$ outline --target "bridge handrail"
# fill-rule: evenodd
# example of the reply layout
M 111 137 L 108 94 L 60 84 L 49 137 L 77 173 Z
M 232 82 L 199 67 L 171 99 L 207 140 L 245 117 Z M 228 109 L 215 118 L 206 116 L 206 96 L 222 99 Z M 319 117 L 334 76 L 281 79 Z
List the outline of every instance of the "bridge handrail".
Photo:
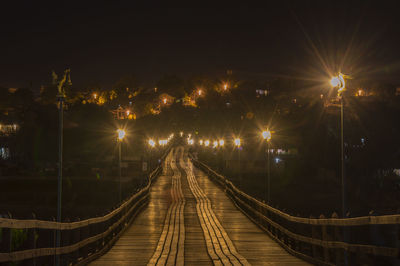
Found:
M 63 260 L 65 261 L 82 264 L 83 261 L 88 261 L 102 253 L 111 246 L 127 227 L 135 216 L 147 202 L 150 188 L 153 181 L 161 172 L 163 168 L 162 162 L 159 166 L 150 173 L 147 185 L 141 189 L 124 202 L 117 208 L 101 217 L 97 217 L 75 222 L 64 222 L 46 221 L 33 219 L 29 220 L 23 220 L 4 218 L 0 218 L 0 262 L 15 261 L 19 261 L 29 259 L 41 259 L 40 257 L 47 256 L 60 255 L 69 256 Z M 53 232 L 48 237 L 52 242 L 55 238 L 55 232 L 59 229 L 62 233 L 62 244 L 59 248 L 51 247 L 36 247 L 36 239 L 37 229 L 44 230 L 49 230 Z M 29 236 L 27 240 L 30 243 L 24 246 L 22 250 L 12 250 L 11 246 L 12 236 L 11 230 L 26 230 Z M 163 161 L 170 151 L 171 147 L 170 145 L 160 159 Z M 71 255 L 74 252 L 78 254 Z
M 281 216 L 290 221 L 299 223 L 317 225 L 325 225 L 348 226 L 373 225 L 388 224 L 400 224 L 400 214 L 393 215 L 371 216 L 366 216 L 346 218 L 324 218 L 320 219 L 314 218 L 308 218 L 293 216 L 282 211 L 272 207 L 267 204 L 262 202 L 238 189 L 233 183 L 221 175 L 217 173 L 209 167 L 203 163 L 195 160 L 200 164 L 211 173 L 216 177 L 222 180 L 231 186 L 235 193 L 237 193 L 246 198 L 255 202 L 265 208 Z
M 60 222 L 31 219 L 24 220 L 4 218 L 0 218 L 0 228 L 13 228 L 15 229 L 22 228 L 26 229 L 31 228 L 44 229 L 65 230 L 69 230 L 97 223 L 103 222 L 109 219 L 117 214 L 134 200 L 145 190 L 150 186 L 150 183 L 143 188 L 135 194 L 117 208 L 105 215 L 100 217 L 90 218 L 85 220 L 74 222 Z M 154 176 L 160 168 L 156 168 L 149 176 Z
M 389 239 L 390 246 L 386 246 L 381 243 L 377 243 L 373 245 L 370 243 L 356 243 L 363 241 L 354 236 L 351 242 L 349 235 L 349 228 L 361 228 L 366 235 L 374 234 L 377 226 L 392 226 L 399 236 L 400 234 L 400 215 L 369 216 L 350 218 L 326 218 L 322 216 L 319 218 L 306 218 L 293 216 L 270 206 L 252 197 L 240 190 L 230 181 L 225 177 L 217 173 L 207 165 L 199 161 L 191 156 L 192 162 L 198 167 L 204 171 L 222 187 L 238 208 L 242 210 L 249 218 L 259 226 L 288 251 L 293 254 L 316 264 L 329 265 L 340 264 L 343 262 L 345 254 L 350 253 L 354 256 L 360 256 L 356 254 L 367 254 L 375 256 L 382 256 L 394 260 L 400 256 L 400 239 L 396 240 Z M 374 242 L 374 239 L 370 239 L 369 242 Z

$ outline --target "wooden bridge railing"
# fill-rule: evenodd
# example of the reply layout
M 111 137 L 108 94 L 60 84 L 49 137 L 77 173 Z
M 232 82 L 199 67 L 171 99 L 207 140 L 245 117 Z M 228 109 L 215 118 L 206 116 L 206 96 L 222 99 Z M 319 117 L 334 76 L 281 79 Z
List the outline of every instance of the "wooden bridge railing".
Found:
M 305 218 L 292 216 L 268 205 L 250 196 L 236 188 L 234 184 L 223 176 L 217 173 L 206 165 L 191 157 L 193 164 L 202 170 L 218 184 L 220 185 L 237 206 L 252 220 L 290 253 L 318 265 L 344 265 L 346 260 L 349 265 L 400 265 L 400 215 L 369 216 L 339 219 L 335 214 L 329 219 L 322 215 L 318 218 Z
M 150 175 L 147 185 L 126 200 L 117 208 L 103 216 L 80 221 L 66 222 L 61 222 L 38 220 L 34 219 L 30 220 L 22 220 L 6 218 L 0 218 L 0 266 L 8 262 L 22 262 L 23 265 L 54 265 L 55 255 L 60 255 L 61 265 L 83 265 L 105 253 L 115 242 L 124 231 L 139 212 L 148 202 L 149 192 L 152 181 L 160 174 L 163 168 L 161 163 Z M 61 246 L 56 249 L 55 240 L 57 230 L 61 230 Z M 161 161 L 163 161 L 169 150 L 168 148 Z

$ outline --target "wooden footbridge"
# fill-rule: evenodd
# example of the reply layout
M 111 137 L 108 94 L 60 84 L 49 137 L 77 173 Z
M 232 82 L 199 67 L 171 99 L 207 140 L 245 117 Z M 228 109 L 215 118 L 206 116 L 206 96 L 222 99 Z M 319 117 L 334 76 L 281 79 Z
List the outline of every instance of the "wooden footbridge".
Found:
M 155 170 L 150 176 L 148 185 L 124 202 L 121 206 L 105 216 L 68 223 L 58 223 L 49 221 L 0 219 L 0 265 L 17 262 L 23 265 L 53 265 L 55 256 L 60 256 L 60 265 L 84 265 L 89 264 L 94 266 L 123 265 L 306 265 L 310 263 L 324 265 L 352 264 L 353 262 L 369 264 L 380 260 L 388 265 L 399 265 L 399 233 L 400 215 L 344 219 L 332 218 L 303 218 L 291 216 L 258 201 L 237 189 L 230 181 L 214 172 L 205 165 L 190 157 L 183 147 L 172 148 L 164 160 L 163 165 Z M 23 230 L 27 236 L 22 247 L 15 248 L 12 243 L 15 230 Z M 395 237 L 375 243 L 379 230 L 394 233 Z M 54 247 L 55 231 L 61 231 L 61 247 Z M 350 233 L 351 228 L 363 236 L 357 237 Z M 53 241 L 53 245 L 47 243 Z
M 91 265 L 198 265 L 258 265 L 270 263 L 284 263 L 288 265 L 305 265 L 306 263 L 288 253 L 236 208 L 232 201 L 228 198 L 222 190 L 210 181 L 204 173 L 195 169 L 182 148 L 178 148 L 167 157 L 165 171 L 151 188 L 149 206 L 139 214 L 130 227 L 107 253 L 95 261 Z

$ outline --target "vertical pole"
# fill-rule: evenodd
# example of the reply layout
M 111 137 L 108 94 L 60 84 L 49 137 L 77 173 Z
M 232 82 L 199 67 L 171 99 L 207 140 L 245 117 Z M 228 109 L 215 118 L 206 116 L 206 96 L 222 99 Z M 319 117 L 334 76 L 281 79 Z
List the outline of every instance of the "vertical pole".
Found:
M 240 151 L 240 147 L 238 147 L 238 154 L 239 170 L 239 184 L 241 190 L 242 188 L 242 179 L 241 162 Z
M 59 150 L 59 157 L 58 178 L 58 187 L 57 208 L 57 222 L 61 222 L 61 218 L 62 196 L 62 173 L 63 151 L 63 106 L 64 96 L 62 95 L 58 95 L 59 107 L 59 138 L 58 142 Z M 56 248 L 60 247 L 61 238 L 61 234 L 60 230 L 57 230 L 56 237 Z M 60 264 L 60 256 L 56 254 L 56 265 L 59 266 Z
M 152 166 L 153 154 L 153 149 L 154 148 L 150 147 L 150 153 L 149 168 L 149 172 L 153 171 L 152 170 Z
M 346 188 L 345 187 L 345 169 L 344 150 L 344 97 L 342 92 L 341 99 L 341 173 L 342 193 L 342 217 L 345 218 L 346 212 L 345 195 L 346 197 L 345 192 Z
M 269 152 L 270 148 L 269 141 L 267 141 L 267 174 L 268 190 L 267 203 L 270 204 L 270 150 Z
M 119 143 L 118 148 L 119 146 L 119 202 L 121 203 L 122 198 L 121 195 L 121 175 L 122 177 L 121 168 L 121 150 L 122 140 L 120 140 Z
M 342 191 L 342 218 L 346 218 L 346 190 L 345 173 L 345 169 L 344 148 L 344 96 L 342 91 L 341 98 L 341 161 Z M 347 228 L 343 226 L 343 238 L 344 242 L 347 242 L 348 238 Z M 348 253 L 345 249 L 344 252 L 344 265 L 348 266 Z

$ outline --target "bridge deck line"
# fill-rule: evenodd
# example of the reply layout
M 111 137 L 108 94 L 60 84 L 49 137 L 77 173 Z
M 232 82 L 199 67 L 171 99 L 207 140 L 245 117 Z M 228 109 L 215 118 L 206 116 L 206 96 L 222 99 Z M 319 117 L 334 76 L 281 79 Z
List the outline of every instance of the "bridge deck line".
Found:
M 309 264 L 291 255 L 237 209 L 233 203 L 218 186 L 211 181 L 201 170 L 192 167 L 183 149 L 176 149 L 173 155 L 167 158 L 167 168 L 151 188 L 149 204 L 136 218 L 128 229 L 108 252 L 90 264 L 95 266 L 110 265 L 147 265 L 152 258 L 154 263 L 155 252 L 160 249 L 160 240 L 165 234 L 164 243 L 168 242 L 168 232 L 172 232 L 170 238 L 171 247 L 163 246 L 162 251 L 169 249 L 179 255 L 179 249 L 184 249 L 184 265 L 249 265 L 307 265 Z M 184 207 L 184 237 L 177 238 L 179 230 L 179 223 L 182 219 L 172 219 L 173 213 L 168 216 L 169 208 L 183 201 Z M 165 261 L 167 265 L 182 264 L 178 259 L 164 257 L 160 255 L 158 261 Z M 183 197 L 173 192 L 176 186 L 181 189 Z M 180 178 L 180 182 L 173 187 L 173 178 Z M 203 208 L 196 208 L 201 200 Z M 206 208 L 208 199 L 211 204 L 209 209 Z M 180 217 L 177 209 L 175 217 Z M 170 215 L 170 223 L 165 222 Z

